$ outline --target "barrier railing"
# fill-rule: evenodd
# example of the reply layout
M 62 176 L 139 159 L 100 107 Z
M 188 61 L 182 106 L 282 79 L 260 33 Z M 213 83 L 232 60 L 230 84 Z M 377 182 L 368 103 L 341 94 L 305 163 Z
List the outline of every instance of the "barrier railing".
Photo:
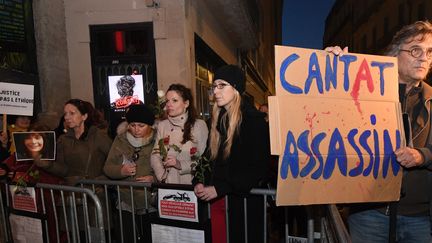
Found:
M 343 221 L 341 215 L 336 206 L 336 205 L 332 204 L 331 205 L 327 205 L 327 217 L 325 217 L 326 221 L 324 221 L 324 223 L 323 227 L 325 231 L 327 236 L 329 236 L 328 242 L 332 242 L 349 243 L 351 242 L 351 239 Z
M 45 228 L 46 242 L 136 242 L 148 236 L 144 235 L 140 238 L 139 232 L 142 225 L 137 227 L 137 222 L 141 215 L 156 213 L 156 205 L 151 205 L 152 198 L 151 191 L 160 186 L 156 184 L 138 182 L 103 180 L 82 180 L 77 183 L 77 187 L 45 184 L 38 184 L 34 187 L 39 191 L 38 199 L 43 215 L 51 214 L 52 220 L 44 220 Z M 276 195 L 276 191 L 272 189 L 251 189 L 251 195 L 263 196 L 262 212 L 256 212 L 264 215 L 262 243 L 275 242 L 270 240 L 269 229 L 269 213 L 276 208 L 284 212 L 283 237 L 276 242 L 314 242 L 318 240 L 322 242 L 350 242 L 349 235 L 337 209 L 334 205 L 316 206 L 306 206 L 307 228 L 307 239 L 301 239 L 292 236 L 288 218 L 287 207 L 275 207 L 274 203 Z M 4 237 L 6 243 L 12 242 L 12 234 L 8 216 L 14 211 L 11 207 L 10 196 L 4 198 L 0 196 L 0 212 L 3 216 L 1 226 L 6 233 Z M 132 230 L 123 228 L 126 222 L 124 218 L 123 211 L 131 212 Z M 119 222 L 119 233 L 116 232 L 117 240 L 112 236 L 113 222 Z M 247 211 L 248 199 L 244 197 L 244 221 L 247 222 L 248 216 Z M 133 240 L 125 241 L 125 234 L 126 230 L 130 231 Z M 248 242 L 248 224 L 244 224 L 245 242 Z M 170 188 L 177 189 L 185 188 L 185 185 L 169 185 Z M 5 183 L 2 187 L 2 195 L 9 191 L 3 189 L 9 187 Z M 229 242 L 229 220 L 227 220 L 227 242 Z M 81 207 L 81 214 L 77 213 L 79 207 Z M 207 218 L 211 217 L 209 208 Z M 55 228 L 54 232 L 48 230 Z M 148 230 L 145 234 L 151 234 Z M 140 201 L 137 206 L 136 200 Z M 226 203 L 230 199 L 226 198 Z M 319 229 L 315 231 L 317 225 Z
M 0 224 L 1 222 L 0 239 L 0 243 L 4 243 L 9 241 L 10 237 L 8 224 L 10 223 L 6 220 L 5 204 L 6 205 L 4 202 L 4 195 L 7 195 L 4 193 L 6 186 L 7 185 L 0 183 L 0 214 L 1 218 Z
M 87 179 L 78 181 L 76 185 L 82 187 L 89 186 L 94 193 L 98 188 L 102 187 L 105 205 L 112 205 L 114 204 L 118 214 L 120 225 L 120 242 L 124 243 L 125 233 L 122 210 L 126 210 L 131 213 L 132 219 L 132 226 L 133 242 L 137 242 L 137 234 L 138 230 L 136 226 L 137 210 L 141 210 L 144 215 L 155 211 L 155 207 L 151 207 L 149 195 L 151 193 L 152 183 L 108 180 L 91 180 Z M 141 190 L 140 195 L 144 197 L 143 207 L 137 208 L 135 197 L 137 196 L 135 190 Z M 124 192 L 127 190 L 130 197 L 130 205 L 122 203 L 122 191 Z M 106 206 L 104 213 L 108 216 L 105 218 L 109 219 L 113 218 L 112 212 L 113 214 L 114 209 Z M 108 230 L 108 242 L 112 242 L 113 238 L 111 230 Z M 107 229 L 112 229 L 111 220 L 106 221 Z M 100 197 L 102 193 L 98 193 Z M 128 206 L 131 208 L 124 208 Z
M 33 240 L 39 242 L 42 238 L 44 242 L 98 242 L 105 243 L 105 233 L 104 229 L 102 207 L 98 198 L 91 190 L 84 188 L 50 184 L 37 183 L 34 187 L 24 187 L 7 184 L 3 184 L 1 188 L 2 197 L 0 200 L 0 205 L 4 212 L 2 220 L 2 224 L 5 228 L 5 242 L 13 242 L 14 238 L 19 241 L 22 237 L 26 237 L 25 241 Z M 95 212 L 93 221 L 90 219 L 89 206 Z M 13 220 L 14 224 L 9 223 Z
M 76 183 L 77 186 L 89 188 L 95 192 L 99 189 L 103 191 L 95 194 L 105 197 L 99 199 L 103 200 L 105 205 L 110 205 L 110 200 L 113 207 L 109 208 L 107 207 L 104 212 L 108 216 L 105 218 L 115 218 L 120 224 L 115 235 L 117 242 L 137 242 L 141 240 L 137 235 L 140 230 L 136 223 L 141 214 L 146 216 L 145 225 L 141 225 L 141 227 L 147 228 L 152 225 L 153 222 L 161 221 L 156 213 L 158 199 L 155 193 L 157 189 L 161 187 L 165 189 L 180 190 L 188 190 L 193 195 L 193 187 L 190 185 L 148 183 L 128 181 L 102 180 L 81 180 Z M 128 236 L 125 232 L 124 212 L 125 210 L 130 213 L 132 223 L 130 232 L 133 237 L 126 237 Z M 107 231 L 107 238 L 108 242 L 112 242 L 114 238 L 111 231 Z M 112 227 L 110 221 L 104 224 L 107 225 L 107 230 Z M 145 235 L 142 236 L 150 242 L 152 239 Z M 209 211 L 206 211 L 204 217 L 209 218 Z M 143 199 L 137 204 L 137 197 Z M 202 231 L 205 226 L 199 227 Z M 148 229 L 143 231 L 150 233 Z M 196 224 L 192 227 L 197 227 Z M 137 193 L 139 191 L 142 193 Z
M 348 231 L 343 221 L 339 212 L 334 204 L 326 205 L 306 206 L 307 228 L 307 242 L 311 243 L 318 239 L 322 242 L 328 242 L 335 243 L 340 242 L 347 243 L 351 242 Z M 268 219 L 267 214 L 269 198 L 274 202 L 276 198 L 276 189 L 252 189 L 250 193 L 254 195 L 262 195 L 264 198 L 263 210 L 264 218 L 264 237 L 262 242 L 267 243 L 269 238 L 267 234 L 268 231 L 267 226 Z M 296 237 L 290 237 L 289 232 L 290 227 L 286 219 L 288 218 L 287 207 L 284 207 L 284 216 L 285 220 L 284 225 L 284 237 L 283 241 L 287 243 L 290 242 L 290 238 L 298 238 Z M 319 232 L 315 232 L 315 220 L 317 219 L 321 221 Z M 247 218 L 245 210 L 245 222 Z M 299 238 L 294 242 L 300 242 Z M 247 242 L 247 237 L 245 237 L 245 242 Z M 245 203 L 247 203 L 247 199 L 245 199 Z

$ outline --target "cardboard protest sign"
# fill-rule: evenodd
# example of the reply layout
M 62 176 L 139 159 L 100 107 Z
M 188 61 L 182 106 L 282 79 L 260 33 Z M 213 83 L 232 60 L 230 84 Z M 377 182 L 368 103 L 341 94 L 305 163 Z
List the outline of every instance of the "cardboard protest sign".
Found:
M 0 82 L 0 114 L 20 115 L 29 116 L 33 116 L 34 92 L 34 86 L 32 85 L 17 84 Z
M 405 146 L 405 140 L 398 97 L 397 58 L 348 53 L 342 56 L 335 56 L 324 51 L 280 46 L 276 46 L 275 54 L 276 76 L 276 96 L 269 97 L 269 113 L 272 154 L 280 154 L 278 176 L 277 205 L 298 205 L 361 202 L 395 201 L 399 199 L 402 171 L 394 154 L 395 149 Z
M 55 158 L 56 147 L 55 134 L 53 131 L 36 131 L 34 132 L 15 132 L 12 134 L 16 147 L 16 151 L 15 155 L 17 161 L 33 160 L 33 156 L 39 156 L 40 154 L 42 160 L 54 160 Z
M 108 76 L 109 89 L 110 97 L 111 109 L 123 109 L 133 104 L 137 104 L 144 103 L 143 75 L 121 75 L 119 76 Z

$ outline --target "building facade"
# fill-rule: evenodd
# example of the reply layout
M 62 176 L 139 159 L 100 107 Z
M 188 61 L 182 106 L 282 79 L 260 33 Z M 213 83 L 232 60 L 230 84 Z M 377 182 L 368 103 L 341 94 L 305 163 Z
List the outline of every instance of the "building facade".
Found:
M 274 94 L 274 44 L 281 44 L 281 22 L 282 0 L 265 1 L 261 0 L 248 1 L 244 0 L 109 0 L 19 0 L 31 5 L 34 23 L 34 50 L 37 62 L 36 83 L 40 89 L 39 107 L 35 112 L 52 127 L 56 126 L 62 112 L 64 102 L 72 97 L 90 101 L 109 118 L 109 90 L 107 77 L 111 75 L 120 75 L 141 74 L 143 78 L 144 103 L 155 103 L 157 89 L 166 90 L 171 83 L 180 83 L 192 89 L 195 95 L 197 107 L 202 117 L 208 118 L 211 102 L 209 94 L 213 72 L 220 66 L 226 64 L 238 64 L 244 69 L 247 77 L 246 95 L 257 105 L 265 103 L 268 95 Z
M 394 34 L 403 26 L 414 22 L 418 20 L 423 20 L 432 19 L 432 2 L 427 0 L 366 0 L 362 1 L 346 0 L 337 0 L 329 14 L 326 20 L 325 29 L 323 40 L 324 46 L 332 46 L 336 45 L 343 46 L 349 46 L 349 52 L 373 54 L 382 54 L 387 45 L 389 44 Z

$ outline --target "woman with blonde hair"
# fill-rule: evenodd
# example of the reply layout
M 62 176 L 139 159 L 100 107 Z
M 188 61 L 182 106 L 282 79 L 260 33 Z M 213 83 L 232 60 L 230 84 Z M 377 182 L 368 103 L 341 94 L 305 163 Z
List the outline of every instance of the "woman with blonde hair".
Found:
M 207 186 L 195 178 L 194 185 L 195 194 L 202 200 L 211 201 L 212 229 L 213 242 L 226 242 L 225 221 L 225 205 L 224 196 L 228 196 L 229 210 L 228 214 L 229 224 L 229 242 L 245 242 L 245 236 L 244 228 L 246 222 L 248 227 L 247 242 L 263 242 L 263 213 L 257 213 L 262 211 L 263 203 L 262 197 L 248 195 L 252 188 L 260 186 L 260 182 L 266 179 L 267 171 L 267 163 L 269 159 L 269 137 L 268 128 L 264 119 L 265 115 L 243 99 L 241 95 L 245 90 L 245 79 L 243 71 L 235 65 L 228 65 L 222 67 L 215 72 L 213 85 L 214 99 L 215 103 L 213 109 L 210 135 L 209 152 L 212 165 L 210 182 Z M 247 198 L 247 222 L 244 221 L 244 198 Z

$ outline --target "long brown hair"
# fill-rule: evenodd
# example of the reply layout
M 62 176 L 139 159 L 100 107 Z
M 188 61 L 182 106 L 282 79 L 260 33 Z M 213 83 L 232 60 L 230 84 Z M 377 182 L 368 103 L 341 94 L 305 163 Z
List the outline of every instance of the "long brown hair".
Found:
M 189 106 L 185 109 L 188 113 L 188 117 L 184 126 L 183 139 L 181 143 L 183 144 L 190 140 L 192 140 L 191 130 L 197 118 L 197 112 L 194 106 L 194 103 L 192 93 L 190 89 L 181 84 L 174 84 L 170 85 L 167 91 L 174 91 L 180 96 L 181 96 L 184 101 L 189 101 Z

